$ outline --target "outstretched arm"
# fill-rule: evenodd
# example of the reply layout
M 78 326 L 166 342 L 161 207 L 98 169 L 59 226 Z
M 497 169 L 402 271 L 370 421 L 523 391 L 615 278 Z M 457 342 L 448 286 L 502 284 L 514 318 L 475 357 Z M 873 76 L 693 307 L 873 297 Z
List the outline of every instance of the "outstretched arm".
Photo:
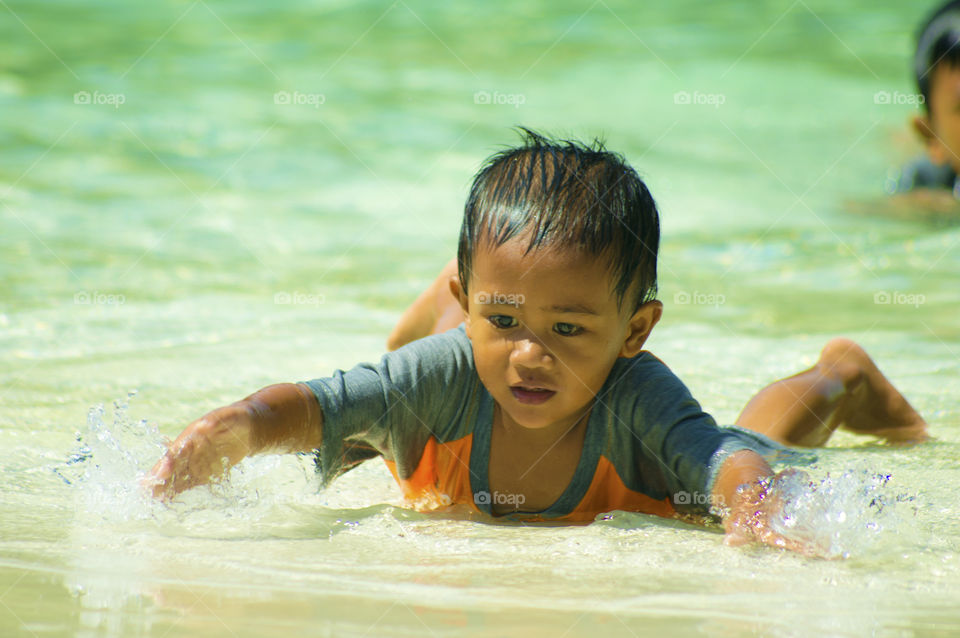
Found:
M 300 384 L 279 384 L 266 387 L 238 402 L 215 410 L 190 424 L 170 445 L 164 455 L 155 465 L 144 481 L 156 497 L 170 498 L 189 488 L 204 484 L 226 472 L 230 467 L 248 456 L 265 452 L 307 452 L 321 447 L 323 415 L 315 396 L 307 386 Z

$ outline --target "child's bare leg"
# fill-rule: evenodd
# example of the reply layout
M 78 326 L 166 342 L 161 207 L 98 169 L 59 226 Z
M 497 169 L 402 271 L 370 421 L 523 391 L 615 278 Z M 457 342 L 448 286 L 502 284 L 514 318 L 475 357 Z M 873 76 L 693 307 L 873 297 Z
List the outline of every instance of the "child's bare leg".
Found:
M 451 293 L 449 287 L 449 278 L 457 276 L 457 261 L 453 259 L 445 265 L 436 279 L 413 303 L 403 314 L 387 340 L 387 348 L 392 351 L 414 340 L 436 333 L 443 332 L 460 324 L 464 319 L 462 310 L 458 302 Z
M 887 380 L 867 354 L 858 344 L 847 339 L 832 339 L 823 349 L 819 360 L 812 368 L 767 386 L 749 401 L 738 418 L 736 424 L 762 433 L 783 444 L 812 447 L 823 445 L 838 427 L 858 433 L 878 436 L 893 442 L 921 441 L 927 438 L 927 424 L 894 386 Z

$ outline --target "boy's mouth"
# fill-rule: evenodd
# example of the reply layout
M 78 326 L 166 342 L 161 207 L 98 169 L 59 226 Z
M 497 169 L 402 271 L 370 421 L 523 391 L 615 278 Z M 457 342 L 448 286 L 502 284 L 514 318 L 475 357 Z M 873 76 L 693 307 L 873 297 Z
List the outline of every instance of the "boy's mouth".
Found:
M 538 404 L 546 401 L 556 394 L 555 390 L 551 390 L 537 386 L 516 385 L 510 387 L 512 394 L 519 402 L 527 404 Z

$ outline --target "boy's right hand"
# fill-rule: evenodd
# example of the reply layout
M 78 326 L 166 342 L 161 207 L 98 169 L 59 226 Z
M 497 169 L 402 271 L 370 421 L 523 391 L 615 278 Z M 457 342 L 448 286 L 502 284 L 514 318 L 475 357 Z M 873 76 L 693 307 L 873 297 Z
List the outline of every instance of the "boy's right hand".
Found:
M 206 483 L 221 476 L 230 468 L 252 452 L 252 435 L 253 417 L 249 408 L 242 401 L 213 411 L 189 425 L 169 446 L 165 454 L 154 466 L 141 483 L 151 490 L 154 497 L 169 499 L 189 488 Z
M 251 454 L 270 451 L 285 452 L 309 452 L 320 448 L 322 440 L 323 415 L 315 396 L 306 384 L 283 383 L 268 386 L 236 403 L 213 411 L 188 426 L 168 447 L 167 451 L 142 482 L 156 497 L 168 499 L 189 488 L 207 483 L 212 479 L 222 476 L 230 467 Z

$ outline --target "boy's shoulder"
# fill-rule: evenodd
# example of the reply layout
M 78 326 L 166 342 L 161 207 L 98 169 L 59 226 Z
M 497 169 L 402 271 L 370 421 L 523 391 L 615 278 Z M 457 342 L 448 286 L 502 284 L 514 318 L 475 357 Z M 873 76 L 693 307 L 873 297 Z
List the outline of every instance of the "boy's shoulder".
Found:
M 617 359 L 609 374 L 605 387 L 609 386 L 608 392 L 636 391 L 638 384 L 645 387 L 654 386 L 661 392 L 672 393 L 689 393 L 685 385 L 666 363 L 649 351 L 643 350 L 634 357 Z
M 466 334 L 464 324 L 462 323 L 456 327 L 441 333 L 434 334 L 412 341 L 392 352 L 385 354 L 384 361 L 392 361 L 394 365 L 401 363 L 420 366 L 432 363 L 447 365 L 455 363 L 459 367 L 465 366 L 472 367 L 474 362 L 471 343 L 469 338 Z
M 611 415 L 612 421 L 608 425 L 631 432 L 633 437 L 645 438 L 659 430 L 659 436 L 664 436 L 673 424 L 691 419 L 704 421 L 715 427 L 715 421 L 704 412 L 683 381 L 661 360 L 650 351 L 643 351 L 634 357 L 617 359 L 603 387 L 597 396 L 599 405 Z

